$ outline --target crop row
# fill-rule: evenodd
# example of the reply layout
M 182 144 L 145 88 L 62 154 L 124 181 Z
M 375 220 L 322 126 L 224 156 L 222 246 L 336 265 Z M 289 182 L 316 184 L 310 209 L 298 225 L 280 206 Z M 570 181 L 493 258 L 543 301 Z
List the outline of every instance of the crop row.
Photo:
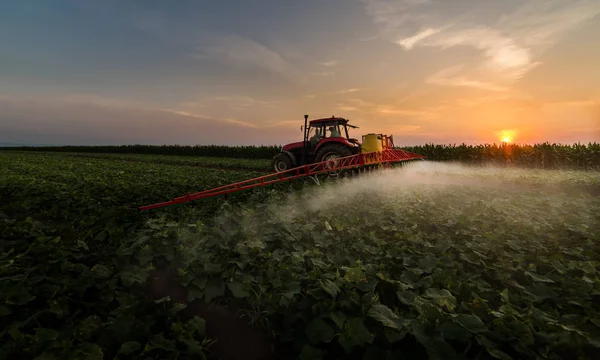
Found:
M 430 160 L 437 161 L 455 161 L 479 164 L 490 164 L 549 169 L 600 169 L 600 143 L 564 145 L 560 144 L 541 143 L 532 145 L 503 144 L 467 145 L 443 145 L 427 144 L 420 146 L 404 147 L 404 149 L 424 155 Z M 203 145 L 191 146 L 169 145 L 156 146 L 144 145 L 123 145 L 121 146 L 80 146 L 0 148 L 6 150 L 40 151 L 115 154 L 144 154 L 178 156 L 230 158 L 243 159 L 270 159 L 281 150 L 279 146 L 229 146 Z

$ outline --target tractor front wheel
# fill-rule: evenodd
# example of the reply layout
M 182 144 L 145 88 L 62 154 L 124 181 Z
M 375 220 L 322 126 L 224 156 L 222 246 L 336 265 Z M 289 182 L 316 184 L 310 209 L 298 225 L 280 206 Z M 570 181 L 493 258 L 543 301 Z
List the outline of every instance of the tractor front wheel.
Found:
M 292 161 L 289 156 L 285 153 L 284 154 L 283 152 L 278 154 L 273 158 L 272 163 L 273 169 L 277 172 L 282 172 L 291 169 L 293 166 Z
M 325 165 L 325 168 L 330 168 L 340 166 L 337 159 L 353 155 L 352 151 L 346 146 L 339 144 L 332 144 L 330 145 L 326 145 L 321 149 L 317 152 L 315 160 L 318 162 L 328 161 L 328 164 Z

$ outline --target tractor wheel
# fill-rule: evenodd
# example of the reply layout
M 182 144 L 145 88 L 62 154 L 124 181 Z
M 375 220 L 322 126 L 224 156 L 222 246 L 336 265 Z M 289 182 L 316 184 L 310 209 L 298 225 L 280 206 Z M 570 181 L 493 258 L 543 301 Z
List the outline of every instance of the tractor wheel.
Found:
M 291 169 L 293 166 L 292 161 L 288 155 L 284 153 L 279 153 L 273 158 L 272 163 L 273 169 L 277 172 L 282 172 Z
M 347 147 L 343 145 L 339 144 L 332 144 L 330 145 L 326 145 L 321 149 L 317 153 L 315 159 L 316 162 L 321 162 L 330 160 L 335 162 L 337 159 L 353 155 L 351 150 Z M 325 167 L 330 169 L 331 165 L 326 165 Z M 339 171 L 334 172 L 338 173 Z

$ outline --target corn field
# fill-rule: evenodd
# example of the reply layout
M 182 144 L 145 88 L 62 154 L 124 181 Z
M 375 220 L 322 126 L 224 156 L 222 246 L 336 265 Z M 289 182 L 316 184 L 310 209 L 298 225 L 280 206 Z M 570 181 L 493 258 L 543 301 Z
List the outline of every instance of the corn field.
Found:
M 497 144 L 491 145 L 487 144 L 481 145 L 441 145 L 429 144 L 421 146 L 405 147 L 404 149 L 421 154 L 434 161 L 454 161 L 473 164 L 487 164 L 544 169 L 581 169 L 585 170 L 600 169 L 600 143 L 564 145 L 560 144 L 541 143 L 533 145 Z
M 511 166 L 544 169 L 569 169 L 600 170 L 600 143 L 578 144 L 568 145 L 558 144 L 543 143 L 531 145 L 518 145 L 514 144 L 450 145 L 430 144 L 402 148 L 426 156 L 428 160 L 437 161 L 454 161 L 473 164 L 490 164 L 502 166 Z M 71 146 L 49 147 L 5 147 L 0 150 L 46 151 L 55 152 L 84 153 L 108 153 L 195 156 L 228 158 L 269 159 L 280 151 L 281 146 L 230 146 L 208 145 L 185 146 L 181 145 L 123 145 L 119 146 Z

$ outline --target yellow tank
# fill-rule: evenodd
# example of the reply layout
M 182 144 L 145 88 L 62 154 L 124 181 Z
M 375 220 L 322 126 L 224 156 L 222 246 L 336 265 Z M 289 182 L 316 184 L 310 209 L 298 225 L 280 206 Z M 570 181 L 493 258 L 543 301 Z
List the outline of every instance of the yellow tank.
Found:
M 362 143 L 361 152 L 364 153 L 374 152 L 383 150 L 383 144 L 382 146 L 381 136 L 377 134 L 371 133 L 372 134 L 367 134 L 362 136 Z

